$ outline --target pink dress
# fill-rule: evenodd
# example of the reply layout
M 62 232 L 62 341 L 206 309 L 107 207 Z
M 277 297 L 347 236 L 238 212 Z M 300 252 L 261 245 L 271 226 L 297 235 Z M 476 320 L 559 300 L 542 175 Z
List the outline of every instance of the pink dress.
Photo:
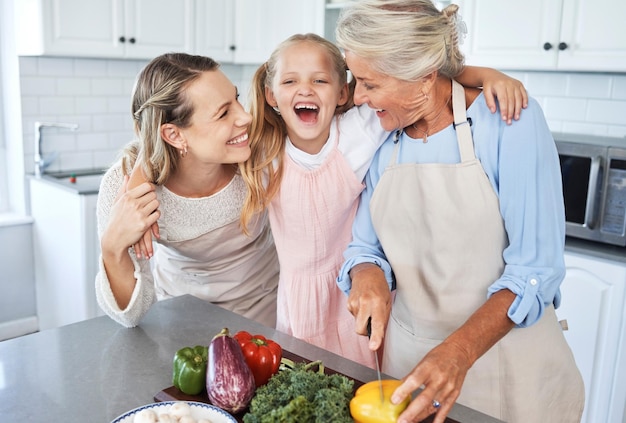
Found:
M 335 145 L 319 168 L 308 170 L 297 165 L 285 153 L 283 178 L 279 193 L 272 201 L 269 208 L 270 223 L 278 254 L 280 266 L 277 305 L 277 329 L 341 356 L 373 368 L 375 364 L 373 353 L 367 348 L 368 338 L 356 334 L 354 318 L 347 310 L 347 296 L 337 287 L 336 278 L 343 261 L 343 253 L 351 239 L 351 230 L 358 203 L 359 196 L 364 187 Z

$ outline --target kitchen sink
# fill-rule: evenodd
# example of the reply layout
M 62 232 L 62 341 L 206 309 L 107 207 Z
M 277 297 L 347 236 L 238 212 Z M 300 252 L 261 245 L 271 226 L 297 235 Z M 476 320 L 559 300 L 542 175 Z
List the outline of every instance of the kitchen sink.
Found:
M 100 183 L 106 169 L 96 169 L 94 170 L 85 170 L 69 171 L 49 173 L 45 173 L 41 178 L 48 181 L 61 185 L 61 186 L 75 190 L 80 193 L 96 193 L 99 191 Z

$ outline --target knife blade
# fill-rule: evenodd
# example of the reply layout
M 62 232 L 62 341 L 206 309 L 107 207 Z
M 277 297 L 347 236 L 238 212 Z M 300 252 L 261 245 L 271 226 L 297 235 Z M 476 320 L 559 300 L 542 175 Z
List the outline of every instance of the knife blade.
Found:
M 379 385 L 380 399 L 382 405 L 384 402 L 384 396 L 382 383 L 380 367 L 378 355 L 377 351 L 373 351 L 375 361 L 376 365 L 377 376 Z M 371 315 L 368 320 L 367 327 L 367 333 L 369 339 L 371 336 Z

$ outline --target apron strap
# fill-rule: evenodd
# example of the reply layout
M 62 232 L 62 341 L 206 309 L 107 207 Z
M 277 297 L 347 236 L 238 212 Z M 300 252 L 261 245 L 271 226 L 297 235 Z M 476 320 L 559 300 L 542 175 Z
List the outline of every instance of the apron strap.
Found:
M 463 86 L 454 80 L 452 80 L 452 101 L 454 121 L 454 127 L 456 131 L 460 154 L 461 162 L 471 161 L 475 159 L 472 136 L 469 123 L 466 114 L 466 106 L 465 95 Z

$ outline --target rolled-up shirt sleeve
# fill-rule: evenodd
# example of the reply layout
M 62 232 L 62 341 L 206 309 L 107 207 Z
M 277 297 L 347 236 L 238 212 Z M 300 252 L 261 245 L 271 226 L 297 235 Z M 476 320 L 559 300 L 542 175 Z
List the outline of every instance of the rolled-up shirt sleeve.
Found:
M 489 296 L 502 289 L 508 289 L 517 295 L 508 312 L 509 318 L 519 327 L 531 326 L 541 318 L 546 306 L 553 304 L 558 307 L 560 303 L 560 286 L 565 274 L 564 256 L 565 222 L 560 166 L 555 144 L 538 104 L 533 100 L 522 114 L 522 120 L 502 129 L 496 154 L 491 152 L 481 155 L 495 158 L 481 161 L 499 197 L 500 207 L 509 241 L 503 253 L 505 267 L 502 276 L 491 285 L 488 291 Z

